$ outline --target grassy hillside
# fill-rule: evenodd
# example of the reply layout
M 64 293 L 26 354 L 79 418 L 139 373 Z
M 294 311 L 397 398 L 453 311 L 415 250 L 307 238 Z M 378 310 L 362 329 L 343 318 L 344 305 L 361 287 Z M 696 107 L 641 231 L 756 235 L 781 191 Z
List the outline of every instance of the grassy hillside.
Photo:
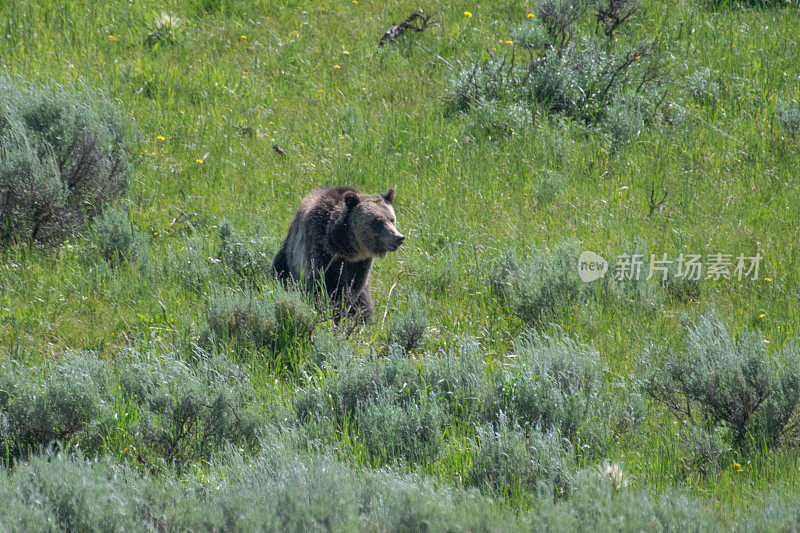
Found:
M 796 416 L 800 325 L 800 203 L 797 198 L 800 144 L 800 12 L 792 2 L 646 1 L 609 39 L 599 36 L 591 9 L 571 25 L 573 49 L 530 45 L 527 36 L 543 17 L 542 2 L 445 2 L 178 0 L 171 2 L 0 2 L 0 68 L 10 84 L 60 85 L 66 92 L 106 94 L 132 125 L 126 148 L 135 167 L 129 190 L 116 204 L 132 242 L 119 246 L 109 234 L 113 221 L 90 223 L 53 245 L 10 239 L 0 243 L 0 454 L 8 472 L 0 486 L 26 506 L 24 494 L 57 494 L 61 477 L 98 488 L 110 474 L 77 458 L 52 463 L 30 460 L 53 438 L 115 470 L 131 517 L 146 493 L 163 502 L 190 498 L 228 509 L 233 470 L 255 495 L 259 488 L 297 505 L 295 513 L 263 507 L 275 521 L 261 527 L 400 528 L 401 524 L 342 503 L 333 523 L 321 517 L 332 508 L 313 480 L 342 486 L 351 499 L 403 499 L 436 529 L 461 521 L 468 529 L 568 522 L 591 527 L 592 506 L 645 509 L 618 526 L 680 528 L 687 524 L 749 527 L 743 508 L 789 528 L 798 480 Z M 299 296 L 274 286 L 266 268 L 304 194 L 323 185 L 349 185 L 369 193 L 397 189 L 396 213 L 406 244 L 373 267 L 376 324 L 339 328 Z M 758 276 L 701 279 L 697 283 L 612 282 L 614 259 L 635 252 L 663 256 L 726 254 L 763 257 Z M 556 106 L 525 85 L 527 64 L 561 60 L 574 78 L 559 90 L 590 102 L 586 107 Z M 630 82 L 604 100 L 591 101 L 587 68 L 655 38 L 646 54 L 631 54 Z M 418 8 L 432 15 L 434 26 L 378 48 L 382 33 Z M 454 109 L 459 80 L 469 79 L 467 93 L 485 90 L 470 74 L 498 66 L 503 86 Z M 577 255 L 592 250 L 613 262 L 605 280 L 586 285 L 577 278 Z M 80 528 L 96 510 L 89 492 L 71 499 L 59 525 Z M 637 81 L 649 64 L 658 76 L 640 114 L 633 113 Z M 308 493 L 283 493 L 276 480 L 304 476 Z M 211 512 L 194 524 L 201 529 L 235 527 Z M 169 530 L 191 503 L 174 504 L 160 523 Z M 270 449 L 290 461 L 280 468 L 271 463 Z M 411 338 L 406 352 L 392 342 Z

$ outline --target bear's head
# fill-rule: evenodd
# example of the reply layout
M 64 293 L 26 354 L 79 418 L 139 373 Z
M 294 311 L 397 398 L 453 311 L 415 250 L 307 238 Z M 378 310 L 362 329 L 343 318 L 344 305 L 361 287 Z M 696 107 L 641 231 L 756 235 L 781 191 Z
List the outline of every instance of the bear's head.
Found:
M 397 229 L 393 202 L 395 195 L 394 189 L 390 189 L 386 194 L 360 194 L 350 190 L 345 194 L 344 198 L 348 211 L 348 218 L 360 257 L 384 257 L 388 251 L 396 251 L 406 238 Z

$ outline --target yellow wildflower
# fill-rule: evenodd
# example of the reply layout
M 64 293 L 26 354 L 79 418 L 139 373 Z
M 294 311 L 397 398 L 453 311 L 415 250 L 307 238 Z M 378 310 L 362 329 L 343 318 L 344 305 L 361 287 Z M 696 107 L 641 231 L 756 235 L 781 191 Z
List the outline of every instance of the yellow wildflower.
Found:
M 772 279 L 768 277 L 766 277 L 765 276 L 764 281 L 771 282 L 772 282 Z
M 760 318 L 764 318 L 766 315 L 763 313 L 762 313 L 757 317 Z
M 241 39 L 245 40 L 246 38 L 247 40 L 247 36 L 245 35 L 241 35 Z
M 343 53 L 345 55 L 350 55 L 350 52 L 346 50 L 343 50 L 342 54 Z
M 506 40 L 505 42 L 506 44 L 510 44 L 512 45 L 514 44 L 513 40 Z
M 525 16 L 527 16 L 527 18 L 533 18 L 534 16 L 534 14 L 533 13 L 529 13 Z
M 198 158 L 194 161 L 199 164 L 203 164 L 204 162 L 204 160 L 200 158 Z
M 109 39 L 113 41 L 115 41 L 118 39 L 113 35 L 109 35 Z
M 160 141 L 164 141 L 166 140 L 164 136 L 159 135 L 159 136 L 155 137 L 158 138 L 156 139 Z
M 467 11 L 465 11 L 464 14 L 467 18 L 471 18 L 473 16 L 471 12 Z
M 339 69 L 341 68 L 340 65 L 336 64 L 332 67 L 335 69 Z

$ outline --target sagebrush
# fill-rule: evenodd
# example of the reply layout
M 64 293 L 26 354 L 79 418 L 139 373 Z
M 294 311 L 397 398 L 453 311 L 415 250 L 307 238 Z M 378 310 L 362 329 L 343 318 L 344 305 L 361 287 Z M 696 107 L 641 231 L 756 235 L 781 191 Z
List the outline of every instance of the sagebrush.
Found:
M 0 193 L 3 199 L 0 209 L 0 240 L 6 243 L 10 241 L 39 243 L 56 242 L 80 229 L 87 220 L 91 220 L 127 190 L 133 171 L 133 163 L 129 146 L 133 137 L 131 122 L 115 102 L 85 85 L 68 87 L 39 85 L 4 76 L 0 81 Z

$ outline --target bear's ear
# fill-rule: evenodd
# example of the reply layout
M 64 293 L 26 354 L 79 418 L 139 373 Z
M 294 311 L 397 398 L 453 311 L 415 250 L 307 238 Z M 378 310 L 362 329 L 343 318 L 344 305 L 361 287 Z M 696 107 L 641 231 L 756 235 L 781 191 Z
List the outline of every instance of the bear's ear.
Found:
M 384 199 L 387 203 L 392 204 L 394 200 L 395 196 L 395 190 L 393 189 L 389 189 L 387 193 L 383 196 Z
M 360 200 L 359 196 L 353 191 L 349 191 L 344 194 L 344 199 L 348 209 L 352 209 L 359 204 Z

